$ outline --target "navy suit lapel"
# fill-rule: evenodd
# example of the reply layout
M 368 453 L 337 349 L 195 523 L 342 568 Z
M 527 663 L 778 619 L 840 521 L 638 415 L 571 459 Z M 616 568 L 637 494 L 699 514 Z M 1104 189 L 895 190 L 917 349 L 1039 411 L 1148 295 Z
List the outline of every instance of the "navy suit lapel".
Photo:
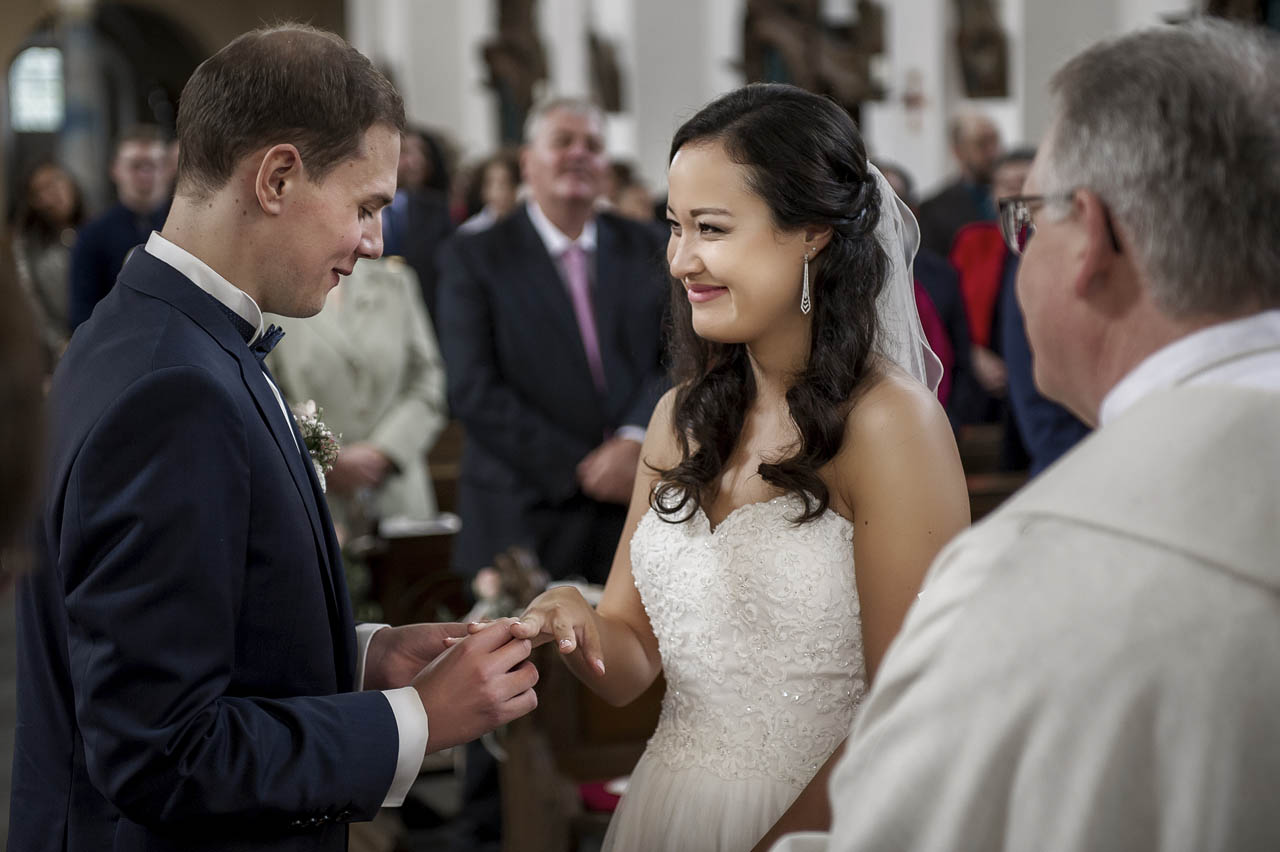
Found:
M 318 483 L 308 459 L 304 460 L 305 446 L 292 417 L 285 417 L 268 382 L 263 365 L 252 353 L 229 318 L 223 315 L 219 303 L 170 266 L 143 251 L 136 251 L 122 271 L 120 279 L 127 286 L 165 302 L 182 312 L 207 333 L 239 364 L 242 379 L 283 457 L 307 513 L 313 533 L 328 601 L 331 629 L 335 638 L 335 649 L 345 661 L 353 652 L 346 628 L 351 623 L 345 585 L 338 577 L 341 561 Z M 352 668 L 345 662 L 339 669 L 339 675 L 351 676 Z

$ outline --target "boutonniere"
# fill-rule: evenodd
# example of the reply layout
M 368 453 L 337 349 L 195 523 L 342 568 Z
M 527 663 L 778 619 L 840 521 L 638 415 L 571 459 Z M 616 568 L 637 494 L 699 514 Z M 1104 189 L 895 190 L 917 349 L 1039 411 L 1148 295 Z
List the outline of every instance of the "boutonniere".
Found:
M 323 493 L 326 490 L 325 474 L 331 470 L 339 454 L 341 435 L 335 435 L 320 418 L 322 411 L 312 399 L 304 403 L 294 407 L 294 413 L 307 450 L 311 459 Z

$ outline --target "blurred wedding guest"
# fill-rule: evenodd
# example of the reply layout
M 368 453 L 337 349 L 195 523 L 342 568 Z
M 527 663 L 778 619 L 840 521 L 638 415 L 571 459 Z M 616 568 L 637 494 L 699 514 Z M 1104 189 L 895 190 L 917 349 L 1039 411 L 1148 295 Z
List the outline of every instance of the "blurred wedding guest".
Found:
M 478 165 L 470 179 L 472 184 L 469 193 L 468 208 L 477 210 L 457 228 L 460 233 L 474 233 L 487 228 L 513 211 L 517 207 L 520 184 L 520 172 L 518 152 L 504 150 L 493 154 Z
M 955 116 L 950 125 L 951 150 L 959 167 L 959 175 L 936 194 L 920 203 L 917 215 L 922 235 L 922 246 L 942 256 L 948 256 L 955 235 L 962 225 L 976 221 L 993 221 L 997 215 L 991 188 L 994 166 L 1001 150 L 1000 133 L 991 119 L 978 113 L 965 112 Z
M 402 138 L 402 166 L 398 176 L 406 189 L 432 191 L 447 197 L 451 189 L 453 176 L 450 164 L 450 146 L 439 133 L 420 127 L 410 127 Z
M 82 225 L 85 217 L 81 193 L 68 172 L 56 163 L 44 162 L 30 170 L 19 189 L 19 198 L 13 230 L 13 252 L 18 282 L 29 299 L 45 353 L 45 368 L 50 371 L 69 338 L 69 276 L 71 249 L 76 239 L 76 229 Z
M 413 270 L 418 281 L 420 298 L 430 318 L 434 319 L 437 277 L 435 255 L 442 242 L 453 232 L 453 221 L 449 212 L 447 193 L 436 186 L 439 182 L 436 176 L 444 174 L 443 154 L 438 164 L 427 132 L 411 129 L 401 135 L 401 144 L 397 173 L 397 187 L 392 203 L 382 210 L 384 257 L 402 257 Z
M 958 274 L 947 259 L 921 246 L 915 255 L 913 269 L 916 284 L 924 290 L 945 333 L 945 347 L 936 341 L 937 332 L 930 332 L 931 324 L 925 309 L 921 309 L 921 319 L 930 343 L 943 362 L 944 374 L 938 388 L 939 398 L 946 410 L 954 432 L 958 432 L 962 424 L 973 419 L 967 413 L 981 404 L 985 395 L 973 374 L 968 319 L 960 290 Z M 873 161 L 898 196 L 915 212 L 914 179 L 902 165 L 877 159 Z M 918 305 L 925 301 L 917 297 Z
M 984 222 L 964 225 L 955 236 L 949 258 L 957 271 L 969 321 L 975 370 L 984 389 L 991 397 L 1004 398 L 1007 388 L 1006 368 L 1000 350 L 998 329 L 1002 290 L 1013 287 L 1018 261 L 1003 242 L 998 222 Z M 993 192 L 996 198 L 1019 196 L 1036 152 L 1031 148 L 1019 148 L 1001 157 L 993 171 Z
M 469 577 L 513 544 L 529 548 L 553 578 L 581 575 L 603 584 L 623 526 L 647 422 L 666 385 L 662 359 L 662 325 L 668 285 L 662 263 L 663 242 L 652 229 L 597 209 L 606 170 L 603 115 L 596 105 L 577 99 L 555 99 L 535 108 L 527 121 L 520 165 L 529 200 L 487 230 L 457 236 L 443 246 L 438 327 L 447 370 L 450 409 L 465 428 L 465 441 L 458 488 L 458 511 L 464 521 L 453 548 L 454 571 Z M 460 832 L 472 845 L 497 842 L 500 822 L 495 765 L 482 748 L 469 747 Z
M 1031 353 L 1021 308 L 1018 303 L 1015 286 L 1019 257 L 1001 241 L 997 249 L 1003 267 L 996 304 L 993 308 L 991 338 L 1004 368 L 1007 392 L 1007 414 L 1017 436 L 1009 436 L 1009 444 L 1016 437 L 1025 450 L 1030 475 L 1038 475 L 1088 434 L 1091 428 L 1063 406 L 1041 394 L 1034 381 Z M 1002 215 L 1016 211 L 1019 205 L 1003 201 L 1020 198 L 1035 152 L 1031 149 L 1019 149 L 1004 156 L 996 168 L 993 186 L 998 200 L 1002 202 Z M 957 239 L 957 248 L 966 232 Z
M 1029 351 L 1016 339 L 1009 341 L 1022 352 L 1023 361 L 1013 368 L 1006 362 L 1005 331 L 1010 322 L 1021 323 L 1021 312 L 1014 319 L 1004 316 L 1009 307 L 1016 309 L 1016 300 L 1012 295 L 1018 268 L 1018 257 L 1005 245 L 998 222 L 976 222 L 963 226 L 954 238 L 950 261 L 958 273 L 972 340 L 971 359 L 979 387 L 976 397 L 966 402 L 961 412 L 965 423 L 997 423 L 1003 425 L 1000 466 L 1007 470 L 1021 470 L 1030 466 L 1029 454 L 1022 440 L 1023 430 L 1016 421 L 1016 412 L 1010 399 L 1010 369 L 1021 370 L 1021 393 L 1031 392 Z M 992 188 L 996 198 L 1016 197 L 1020 194 L 1036 152 L 1034 148 L 1021 147 L 1002 155 L 994 168 Z M 1063 444 L 1053 441 L 1040 448 L 1042 461 L 1037 470 L 1056 457 L 1050 446 L 1066 450 L 1082 432 L 1067 422 L 1065 426 L 1070 439 Z M 1037 437 L 1044 438 L 1041 430 L 1037 430 Z
M 914 188 L 914 180 L 906 169 L 896 163 L 879 158 L 873 158 L 873 162 L 901 200 L 916 213 L 916 202 Z
M 654 198 L 644 183 L 638 177 L 620 188 L 615 206 L 615 212 L 623 217 L 647 224 L 658 226 L 659 224 L 654 215 Z
M 43 400 L 41 360 L 38 327 L 20 292 L 8 246 L 0 234 L 0 303 L 8 307 L 0 313 L 0 593 L 6 592 L 12 579 L 13 567 L 4 555 L 5 546 L 13 541 L 31 516 L 41 446 Z
M 126 257 L 133 248 L 146 242 L 151 232 L 162 228 L 170 205 L 172 188 L 171 149 L 159 127 L 143 125 L 131 129 L 118 140 L 110 174 L 119 200 L 101 215 L 81 228 L 71 254 L 69 322 L 72 331 L 88 318 L 96 305 L 111 289 Z
M 425 521 L 436 514 L 435 498 L 425 457 L 446 423 L 444 368 L 435 337 L 419 297 L 417 282 L 411 267 L 396 258 L 362 258 L 340 287 L 333 289 L 320 313 L 308 319 L 269 317 L 286 331 L 289 345 L 276 347 L 267 360 L 285 397 L 298 403 L 315 401 L 325 425 L 341 437 L 339 455 L 327 477 L 326 497 L 340 539 L 362 532 L 362 524 L 391 516 Z
M 1280 209 L 1280 121 L 1275 110 L 1280 38 L 1265 30 L 1201 18 L 1191 24 L 1142 31 L 1096 45 L 1070 60 L 1050 81 L 1056 100 L 1048 131 L 1005 232 L 1023 260 L 1016 282 L 1040 388 L 1099 429 L 974 529 L 960 535 L 937 558 L 860 711 L 830 788 L 834 821 L 829 835 L 788 838 L 775 852 L 980 849 L 1097 852 L 1280 849 L 1280 663 L 1280 247 L 1274 228 Z
M 609 213 L 596 213 L 606 167 L 602 114 L 591 102 L 560 98 L 535 111 L 528 123 L 520 167 L 530 194 L 528 202 L 488 230 L 450 240 L 441 253 L 440 339 L 447 367 L 451 410 L 462 421 L 467 436 L 459 485 L 459 510 L 464 522 L 454 550 L 456 569 L 469 576 L 511 545 L 531 547 L 554 578 L 580 574 L 598 583 L 604 580 L 623 524 L 644 428 L 666 382 L 660 357 L 665 293 L 661 242 L 652 230 Z

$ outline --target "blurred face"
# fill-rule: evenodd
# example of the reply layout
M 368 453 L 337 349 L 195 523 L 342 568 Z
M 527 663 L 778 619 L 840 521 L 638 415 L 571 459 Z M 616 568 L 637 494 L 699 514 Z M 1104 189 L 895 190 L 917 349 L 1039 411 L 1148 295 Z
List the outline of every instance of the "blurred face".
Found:
M 701 337 L 724 343 L 752 343 L 770 333 L 805 327 L 808 318 L 800 312 L 802 265 L 806 248 L 804 232 L 781 233 L 775 228 L 768 205 L 748 187 L 746 168 L 731 161 L 719 143 L 685 145 L 676 155 L 669 169 L 669 222 L 671 229 L 667 255 L 672 275 L 683 283 L 691 306 L 694 331 Z
M 328 292 L 337 286 L 342 276 L 350 274 L 358 258 L 377 258 L 382 254 L 381 209 L 391 202 L 396 186 L 400 139 L 396 130 L 377 124 L 366 132 L 363 144 L 355 156 L 335 166 L 321 182 L 315 184 L 303 176 L 295 180 L 276 226 L 281 232 L 271 236 L 280 249 L 276 257 L 277 262 L 259 294 L 262 310 L 295 317 L 313 316 L 322 309 Z
M 999 133 L 994 123 L 983 117 L 974 117 L 966 120 L 955 146 L 955 156 L 970 177 L 980 183 L 990 183 L 995 162 L 1001 153 L 1001 147 Z
M 121 145 L 112 166 L 111 177 L 116 186 L 119 199 L 130 210 L 142 213 L 150 212 L 163 202 L 168 192 L 167 180 L 169 159 L 169 149 L 163 142 L 128 141 Z
M 646 188 L 639 183 L 629 185 L 620 191 L 616 205 L 618 214 L 636 221 L 645 222 L 654 222 L 654 206 L 652 197 Z
M 61 168 L 54 166 L 40 167 L 32 176 L 29 185 L 29 204 L 46 221 L 55 225 L 64 225 L 69 223 L 73 214 L 75 203 L 75 192 L 70 178 Z
M 1031 161 L 1014 161 L 1004 163 L 995 170 L 992 183 L 992 189 L 993 195 L 996 199 L 1024 194 L 1023 190 L 1031 165 Z
M 500 163 L 490 163 L 485 169 L 482 179 L 481 195 L 483 204 L 500 217 L 510 212 L 516 205 L 518 187 L 513 180 L 510 169 Z
M 420 136 L 410 133 L 401 136 L 401 147 L 398 160 L 397 174 L 399 188 L 419 188 L 423 186 L 429 175 L 429 162 L 427 158 L 425 143 Z
M 601 195 L 608 163 L 604 150 L 603 129 L 595 116 L 566 109 L 556 109 L 546 114 L 538 124 L 534 135 L 521 154 L 521 166 L 524 180 L 536 202 L 543 207 L 559 204 L 590 205 Z

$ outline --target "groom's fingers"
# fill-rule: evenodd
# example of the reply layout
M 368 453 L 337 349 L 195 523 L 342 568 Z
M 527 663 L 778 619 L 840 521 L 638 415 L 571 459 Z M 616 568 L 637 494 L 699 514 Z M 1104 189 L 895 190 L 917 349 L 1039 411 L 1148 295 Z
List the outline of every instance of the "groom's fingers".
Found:
M 466 644 L 475 648 L 475 652 L 485 654 L 489 653 L 501 647 L 512 639 L 510 629 L 513 619 L 502 619 L 488 624 L 482 629 L 467 637 Z

